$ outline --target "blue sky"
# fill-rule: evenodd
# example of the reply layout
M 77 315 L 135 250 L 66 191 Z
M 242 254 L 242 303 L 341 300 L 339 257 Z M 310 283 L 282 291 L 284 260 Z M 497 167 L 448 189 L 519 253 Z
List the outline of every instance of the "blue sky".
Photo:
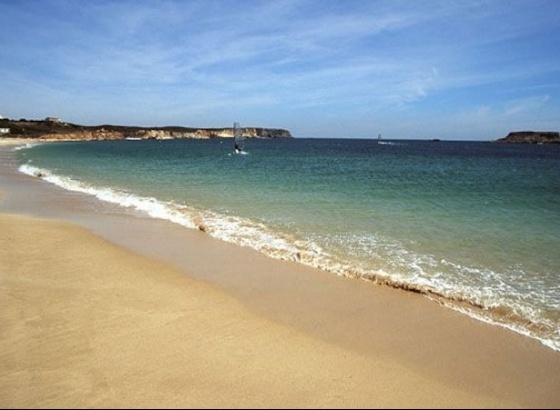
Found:
M 176 125 L 200 127 L 227 127 L 237 120 L 241 125 L 286 128 L 296 137 L 317 137 L 390 138 L 425 138 L 491 140 L 515 130 L 560 130 L 560 0 L 442 0 L 378 0 L 285 0 L 263 1 L 226 0 L 160 1 L 0 0 L 0 114 L 5 117 L 39 119 L 54 115 L 72 123 L 95 125 L 103 123 L 151 126 Z

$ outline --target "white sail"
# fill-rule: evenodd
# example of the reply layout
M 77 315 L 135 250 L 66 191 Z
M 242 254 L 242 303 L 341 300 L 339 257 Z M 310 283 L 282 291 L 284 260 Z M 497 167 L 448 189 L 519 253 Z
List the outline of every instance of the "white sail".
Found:
M 233 130 L 234 142 L 234 152 L 236 153 L 240 153 L 244 151 L 244 140 L 243 131 L 238 122 L 234 122 Z

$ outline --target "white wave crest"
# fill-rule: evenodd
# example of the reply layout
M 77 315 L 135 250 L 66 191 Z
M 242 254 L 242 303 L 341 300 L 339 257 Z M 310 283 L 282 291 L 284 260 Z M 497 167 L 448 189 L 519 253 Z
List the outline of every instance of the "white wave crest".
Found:
M 171 202 L 164 202 L 154 198 L 143 197 L 121 190 L 104 187 L 96 187 L 71 178 L 54 174 L 48 170 L 35 167 L 26 163 L 19 168 L 22 173 L 41 178 L 46 181 L 67 190 L 92 196 L 102 201 L 138 211 L 151 217 L 166 220 L 188 228 L 201 230 L 214 237 L 221 240 L 252 248 L 275 258 L 285 260 L 306 261 L 313 266 L 321 266 L 320 261 L 322 252 L 318 247 L 304 241 L 299 241 L 289 236 L 272 231 L 263 224 L 232 216 L 228 216 Z
M 312 239 L 304 240 L 274 231 L 263 224 L 238 217 L 225 215 L 170 202 L 164 202 L 155 198 L 139 196 L 129 192 L 105 187 L 96 187 L 25 163 L 18 169 L 23 173 L 40 178 L 64 189 L 92 196 L 102 201 L 138 211 L 151 217 L 166 220 L 191 229 L 198 229 L 218 239 L 254 249 L 276 259 L 296 261 L 305 265 L 343 276 L 359 278 L 408 290 L 418 291 L 428 296 L 438 296 L 448 300 L 469 301 L 482 309 L 475 310 L 451 304 L 449 306 L 478 319 L 505 327 L 538 340 L 549 347 L 560 351 L 560 330 L 554 324 L 545 321 L 530 308 L 531 304 L 513 304 L 514 313 L 548 330 L 546 336 L 540 335 L 519 323 L 515 324 L 497 320 L 485 314 L 483 310 L 513 305 L 511 300 L 503 301 L 495 290 L 506 285 L 497 283 L 490 287 L 482 287 L 478 284 L 469 284 L 467 277 L 483 277 L 487 281 L 496 282 L 494 272 L 459 266 L 445 260 L 437 261 L 429 256 L 412 253 L 395 243 L 380 243 L 380 238 L 349 238 L 355 248 L 383 249 L 386 264 L 375 268 L 358 264 L 329 254 Z M 464 273 L 465 282 L 450 281 L 450 277 L 439 271 L 447 266 L 455 271 Z

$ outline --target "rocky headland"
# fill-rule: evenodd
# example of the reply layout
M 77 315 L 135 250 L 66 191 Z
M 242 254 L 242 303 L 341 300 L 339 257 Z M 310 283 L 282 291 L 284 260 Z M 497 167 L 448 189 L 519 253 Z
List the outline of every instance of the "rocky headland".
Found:
M 181 139 L 195 138 L 200 139 L 223 138 L 233 138 L 233 128 L 196 128 L 176 126 L 158 127 L 143 127 L 110 125 L 86 126 L 63 122 L 57 119 L 33 120 L 20 119 L 22 120 L 0 119 L 0 137 L 9 138 L 19 138 L 43 140 L 54 140 L 77 141 L 140 139 L 142 140 Z M 290 131 L 283 129 L 251 127 L 245 127 L 242 134 L 247 138 L 292 138 Z
M 517 132 L 510 132 L 506 137 L 496 140 L 496 142 L 501 143 L 515 143 L 538 144 L 560 144 L 560 132 L 542 131 L 519 131 Z

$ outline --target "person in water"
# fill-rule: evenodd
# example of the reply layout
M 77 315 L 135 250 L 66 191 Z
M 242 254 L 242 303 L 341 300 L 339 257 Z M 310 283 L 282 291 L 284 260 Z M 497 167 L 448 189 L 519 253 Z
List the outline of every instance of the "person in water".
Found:
M 237 144 L 238 143 L 234 143 L 234 150 L 236 154 L 240 153 L 241 151 L 241 150 Z

